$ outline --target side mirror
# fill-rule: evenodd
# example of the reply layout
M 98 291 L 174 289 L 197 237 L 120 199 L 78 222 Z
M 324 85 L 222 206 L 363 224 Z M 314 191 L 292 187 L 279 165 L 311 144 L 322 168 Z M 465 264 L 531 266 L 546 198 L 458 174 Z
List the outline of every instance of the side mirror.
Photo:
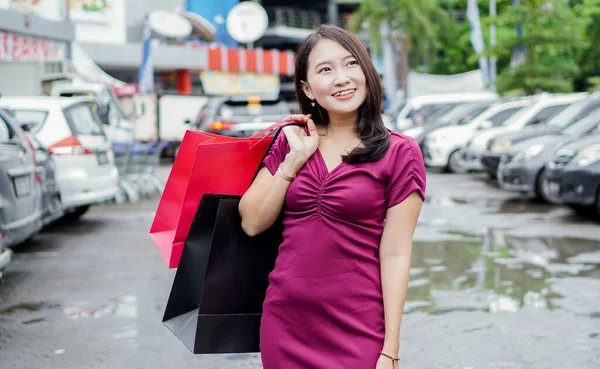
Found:
M 489 129 L 493 127 L 493 123 L 491 121 L 487 120 L 481 122 L 478 127 L 478 130 L 487 129 Z
M 36 124 L 36 122 L 28 121 L 30 122 L 22 122 L 20 123 L 20 127 L 26 132 L 31 132 L 31 131 Z

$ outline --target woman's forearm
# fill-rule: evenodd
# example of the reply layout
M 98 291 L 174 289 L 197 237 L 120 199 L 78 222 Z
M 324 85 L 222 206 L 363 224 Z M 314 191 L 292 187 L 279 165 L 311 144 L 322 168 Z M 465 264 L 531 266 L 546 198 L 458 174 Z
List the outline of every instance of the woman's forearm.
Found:
M 250 236 L 256 236 L 272 226 L 280 214 L 283 206 L 286 193 L 290 183 L 277 173 L 271 176 L 269 172 L 263 175 L 258 177 L 256 181 L 244 195 L 240 201 L 239 210 L 242 220 L 242 229 Z M 282 171 L 289 176 L 294 175 L 298 169 L 299 165 L 294 157 L 291 156 L 286 158 L 282 165 Z
M 410 248 L 402 248 L 405 252 L 397 254 L 384 254 L 380 255 L 380 262 L 382 286 L 384 306 L 385 328 L 385 338 L 383 350 L 389 354 L 395 355 L 399 349 L 399 340 L 402 315 L 407 293 L 411 258 L 411 252 Z

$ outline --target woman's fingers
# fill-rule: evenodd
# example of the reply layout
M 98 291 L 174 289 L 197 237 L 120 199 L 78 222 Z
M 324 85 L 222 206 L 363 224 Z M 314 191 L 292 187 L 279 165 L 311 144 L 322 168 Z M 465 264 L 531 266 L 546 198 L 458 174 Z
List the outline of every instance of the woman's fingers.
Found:
M 307 125 L 310 136 L 317 135 L 318 137 L 318 133 L 317 128 L 313 120 L 308 118 Z

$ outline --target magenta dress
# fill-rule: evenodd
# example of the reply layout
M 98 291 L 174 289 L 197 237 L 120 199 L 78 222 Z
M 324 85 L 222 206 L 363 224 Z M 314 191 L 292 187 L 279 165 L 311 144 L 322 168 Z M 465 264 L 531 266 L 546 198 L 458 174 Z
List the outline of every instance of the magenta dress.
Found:
M 260 335 L 261 357 L 264 369 L 374 369 L 384 342 L 384 316 L 379 257 L 379 249 L 387 209 L 399 203 L 415 190 L 424 199 L 425 183 L 425 170 L 420 149 L 414 139 L 392 132 L 390 146 L 384 157 L 376 162 L 353 165 L 342 163 L 329 173 L 318 149 L 307 162 L 290 185 L 285 198 L 283 239 L 275 267 L 269 276 L 269 285 L 263 307 Z M 264 161 L 265 165 L 273 175 L 290 150 L 283 132 L 272 147 Z

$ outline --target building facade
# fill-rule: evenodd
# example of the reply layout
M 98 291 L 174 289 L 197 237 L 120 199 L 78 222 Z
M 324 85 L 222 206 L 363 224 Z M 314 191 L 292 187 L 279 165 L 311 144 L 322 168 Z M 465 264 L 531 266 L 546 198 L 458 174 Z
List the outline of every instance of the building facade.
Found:
M 0 94 L 5 95 L 31 94 L 35 95 L 43 93 L 43 86 L 45 81 L 65 72 L 67 67 L 70 49 L 68 44 L 75 38 L 75 31 L 73 25 L 68 22 L 68 15 L 67 2 L 59 0 L 18 1 L 0 0 Z

